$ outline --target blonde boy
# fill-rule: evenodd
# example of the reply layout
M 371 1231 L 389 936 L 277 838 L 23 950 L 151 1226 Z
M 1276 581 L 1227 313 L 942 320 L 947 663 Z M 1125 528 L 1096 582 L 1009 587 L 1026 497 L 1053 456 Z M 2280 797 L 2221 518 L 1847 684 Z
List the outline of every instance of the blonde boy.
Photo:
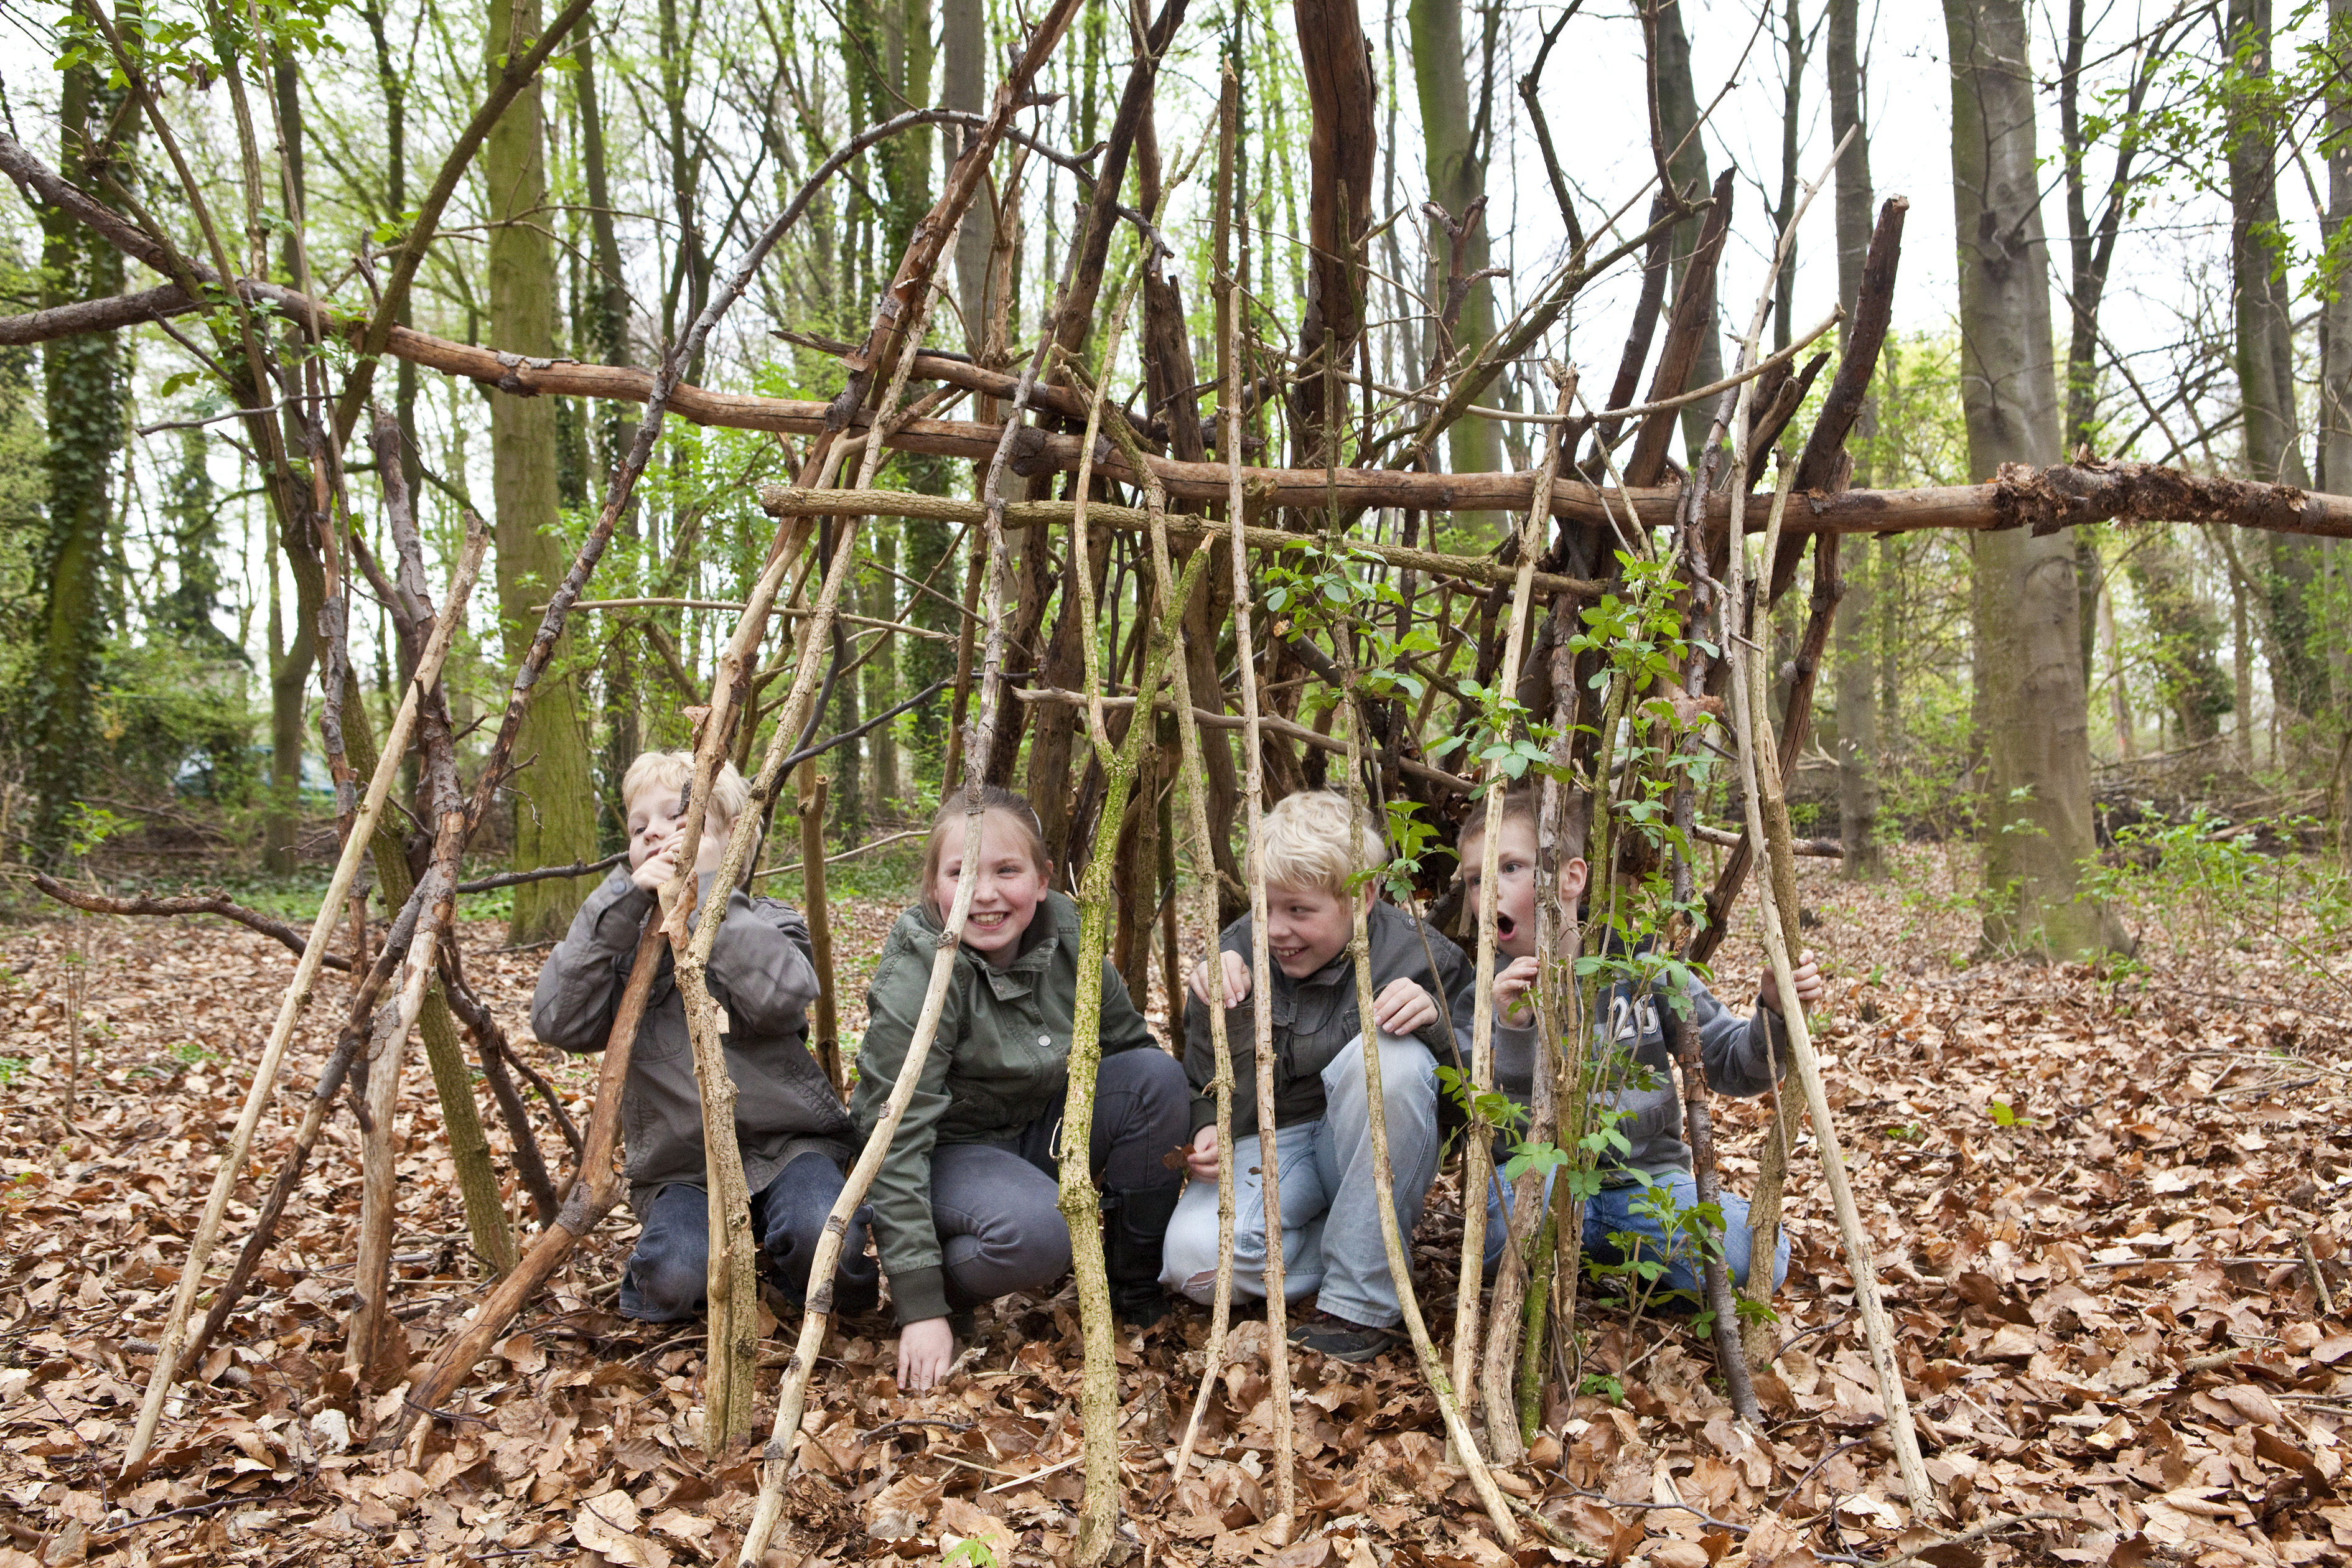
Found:
M 852 1152 L 850 1121 L 826 1075 L 806 1047 L 805 1005 L 818 994 L 804 920 L 786 904 L 730 887 L 707 976 L 729 1022 L 724 1051 L 737 1092 L 736 1130 L 767 1281 L 795 1305 L 804 1300 L 813 1255 Z M 691 852 L 698 875 L 697 904 L 709 898 L 731 826 L 748 804 L 748 786 L 735 768 L 725 764 L 714 782 L 700 840 L 689 849 L 682 838 L 692 753 L 646 752 L 630 766 L 622 787 L 629 830 L 628 868 L 615 868 L 584 904 L 543 968 L 533 1000 L 532 1026 L 540 1040 L 578 1054 L 604 1048 L 643 927 L 683 857 Z M 617 1297 L 622 1314 L 656 1322 L 690 1318 L 702 1306 L 709 1254 L 707 1167 L 699 1095 L 683 1006 L 666 952 L 633 1047 L 622 1106 L 631 1204 L 642 1226 Z M 860 1212 L 835 1274 L 836 1310 L 872 1310 L 879 1293 Z
M 1449 1010 L 1466 1019 L 1471 1000 L 1466 962 L 1454 943 L 1350 883 L 1357 868 L 1386 861 L 1379 831 L 1335 792 L 1308 791 L 1286 797 L 1266 815 L 1253 872 L 1265 882 L 1268 916 L 1275 1107 L 1286 1297 L 1316 1296 L 1318 1311 L 1293 1328 L 1292 1342 L 1342 1361 L 1366 1361 L 1402 1343 L 1402 1310 L 1389 1271 L 1375 1192 L 1364 1045 L 1350 943 L 1357 900 L 1366 907 L 1393 1204 L 1399 1226 L 1410 1236 L 1436 1169 L 1440 1144 L 1436 1063 L 1427 1038 L 1444 1046 Z M 1207 961 L 1193 968 L 1186 1010 L 1186 1071 L 1194 1091 L 1187 1185 L 1166 1236 L 1162 1285 L 1201 1302 L 1213 1299 L 1216 1268 L 1218 1148 L 1212 1083 L 1214 1068 Z M 1221 933 L 1219 951 L 1234 1083 L 1235 1289 L 1262 1297 L 1267 1245 L 1255 1072 L 1251 918 L 1244 916 Z

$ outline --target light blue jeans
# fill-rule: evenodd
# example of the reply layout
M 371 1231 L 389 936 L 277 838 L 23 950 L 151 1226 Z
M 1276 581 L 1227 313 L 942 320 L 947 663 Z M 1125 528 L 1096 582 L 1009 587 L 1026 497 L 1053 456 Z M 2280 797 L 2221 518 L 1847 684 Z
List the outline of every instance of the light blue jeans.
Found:
M 1327 1110 L 1321 1119 L 1276 1128 L 1286 1299 L 1296 1301 L 1313 1294 L 1320 1310 L 1359 1324 L 1385 1327 L 1402 1321 L 1402 1308 L 1389 1269 L 1377 1202 L 1362 1039 L 1359 1036 L 1322 1072 Z M 1439 1152 L 1435 1063 L 1429 1050 L 1416 1039 L 1383 1035 L 1380 1037 L 1385 1124 L 1397 1223 L 1408 1242 L 1437 1167 Z M 1195 1180 L 1186 1185 L 1166 1234 L 1161 1285 L 1203 1305 L 1213 1301 L 1217 1270 L 1218 1184 Z M 1232 1157 L 1236 1206 L 1234 1284 L 1236 1294 L 1264 1299 L 1266 1223 L 1259 1136 L 1238 1138 Z
M 1668 1268 L 1656 1290 L 1703 1293 L 1701 1263 L 1688 1232 L 1679 1232 L 1670 1244 L 1643 1185 L 1628 1184 L 1604 1188 L 1585 1205 L 1582 1246 L 1585 1258 L 1605 1265 L 1624 1261 L 1627 1255 L 1612 1236 L 1631 1236 L 1640 1255 L 1665 1261 Z M 1718 1201 L 1726 1226 L 1720 1238 L 1734 1287 L 1745 1288 L 1752 1240 L 1748 1200 L 1725 1191 Z M 1507 1185 L 1494 1177 L 1488 1184 L 1485 1264 L 1490 1275 L 1498 1263 L 1507 1239 L 1505 1233 Z M 1671 1170 L 1652 1176 L 1654 1185 L 1671 1196 L 1673 1209 L 1687 1209 L 1698 1202 L 1696 1178 L 1686 1171 Z M 1788 1233 L 1784 1225 L 1777 1239 L 1773 1282 L 1776 1289 L 1785 1282 L 1790 1258 Z M 1545 1199 L 1550 1201 L 1550 1181 L 1546 1180 Z

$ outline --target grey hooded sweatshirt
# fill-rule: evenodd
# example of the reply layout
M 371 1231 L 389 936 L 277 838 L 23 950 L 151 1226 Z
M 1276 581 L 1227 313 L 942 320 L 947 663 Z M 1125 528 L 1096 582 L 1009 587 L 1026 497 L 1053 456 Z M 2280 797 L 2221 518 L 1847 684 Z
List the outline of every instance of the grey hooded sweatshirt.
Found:
M 1603 1074 L 1597 1104 L 1625 1113 L 1616 1126 L 1632 1145 L 1627 1152 L 1604 1152 L 1599 1163 L 1606 1182 L 1611 1173 L 1690 1171 L 1693 1158 L 1683 1137 L 1682 1109 L 1669 1051 L 1659 1025 L 1657 994 L 1635 994 L 1622 984 L 1600 997 L 1592 1042 Z M 1772 1086 L 1774 1065 L 1784 1074 L 1789 1061 L 1785 1026 L 1776 1014 L 1759 1005 L 1752 1017 L 1741 1017 L 1726 1008 L 1703 984 L 1694 980 L 1689 992 L 1695 1007 L 1688 1025 L 1696 1031 L 1708 1088 L 1715 1093 L 1739 1098 L 1759 1096 Z M 1496 1086 L 1525 1106 L 1531 1100 L 1537 1039 L 1535 1026 L 1509 1027 L 1498 1015 L 1493 1032 Z M 1458 1029 L 1464 1058 L 1470 1055 L 1470 1033 Z

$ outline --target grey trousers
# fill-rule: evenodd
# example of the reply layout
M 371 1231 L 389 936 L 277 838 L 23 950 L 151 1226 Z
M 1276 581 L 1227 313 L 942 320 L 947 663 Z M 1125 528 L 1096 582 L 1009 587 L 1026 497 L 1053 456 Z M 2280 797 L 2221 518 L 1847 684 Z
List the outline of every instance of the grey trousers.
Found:
M 946 1290 L 950 1306 L 961 1311 L 1014 1291 L 1041 1289 L 1055 1283 L 1071 1267 L 1071 1239 L 1057 1203 L 1062 1107 L 1036 1119 L 1012 1143 L 954 1143 L 936 1146 L 932 1156 L 931 1208 L 941 1247 Z M 1090 1140 L 1090 1169 L 1108 1194 L 1173 1186 L 1182 1178 L 1162 1158 L 1183 1142 L 1191 1091 L 1181 1066 L 1161 1050 L 1138 1048 L 1104 1058 L 1098 1069 Z
M 1375 1185 L 1363 1045 L 1360 1036 L 1339 1053 L 1321 1074 L 1328 1103 L 1322 1119 L 1276 1128 L 1286 1298 L 1295 1301 L 1313 1293 L 1321 1310 L 1360 1324 L 1386 1327 L 1401 1322 L 1402 1309 L 1389 1269 Z M 1381 1035 L 1380 1058 L 1394 1211 L 1407 1246 L 1437 1167 L 1440 1147 L 1435 1061 L 1425 1046 L 1412 1038 Z M 1217 1183 L 1194 1181 L 1185 1188 L 1165 1241 L 1163 1287 L 1203 1304 L 1213 1301 L 1217 1268 Z M 1239 1137 L 1232 1154 L 1236 1211 L 1234 1285 L 1237 1294 L 1264 1298 L 1266 1226 L 1260 1137 Z

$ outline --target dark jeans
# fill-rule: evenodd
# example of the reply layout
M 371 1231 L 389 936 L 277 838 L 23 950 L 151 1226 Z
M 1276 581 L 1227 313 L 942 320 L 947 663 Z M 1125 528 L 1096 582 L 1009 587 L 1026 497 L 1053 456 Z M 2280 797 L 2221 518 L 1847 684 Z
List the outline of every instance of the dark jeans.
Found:
M 662 1188 L 648 1205 L 619 1291 L 618 1310 L 627 1317 L 654 1322 L 691 1319 L 704 1307 L 709 1249 L 708 1194 L 702 1187 L 673 1183 Z M 766 1188 L 751 1196 L 752 1231 L 761 1247 L 761 1269 L 765 1278 L 795 1305 L 804 1304 L 811 1268 L 826 1217 L 844 1185 L 844 1173 L 827 1155 L 806 1152 L 793 1160 Z M 877 1268 L 866 1251 L 867 1210 L 861 1207 L 848 1227 L 835 1277 L 837 1311 L 870 1311 L 877 1300 Z
M 1053 1284 L 1071 1268 L 1071 1237 L 1057 1205 L 1061 1107 L 1035 1120 L 1011 1143 L 942 1144 L 932 1152 L 932 1215 L 941 1244 L 947 1293 L 951 1306 L 962 1310 L 1016 1290 L 1035 1290 Z M 1129 1191 L 1173 1190 L 1183 1177 L 1163 1157 L 1185 1143 L 1191 1090 L 1181 1064 L 1161 1050 L 1139 1047 L 1107 1058 L 1098 1070 L 1089 1150 L 1091 1173 L 1111 1199 Z

